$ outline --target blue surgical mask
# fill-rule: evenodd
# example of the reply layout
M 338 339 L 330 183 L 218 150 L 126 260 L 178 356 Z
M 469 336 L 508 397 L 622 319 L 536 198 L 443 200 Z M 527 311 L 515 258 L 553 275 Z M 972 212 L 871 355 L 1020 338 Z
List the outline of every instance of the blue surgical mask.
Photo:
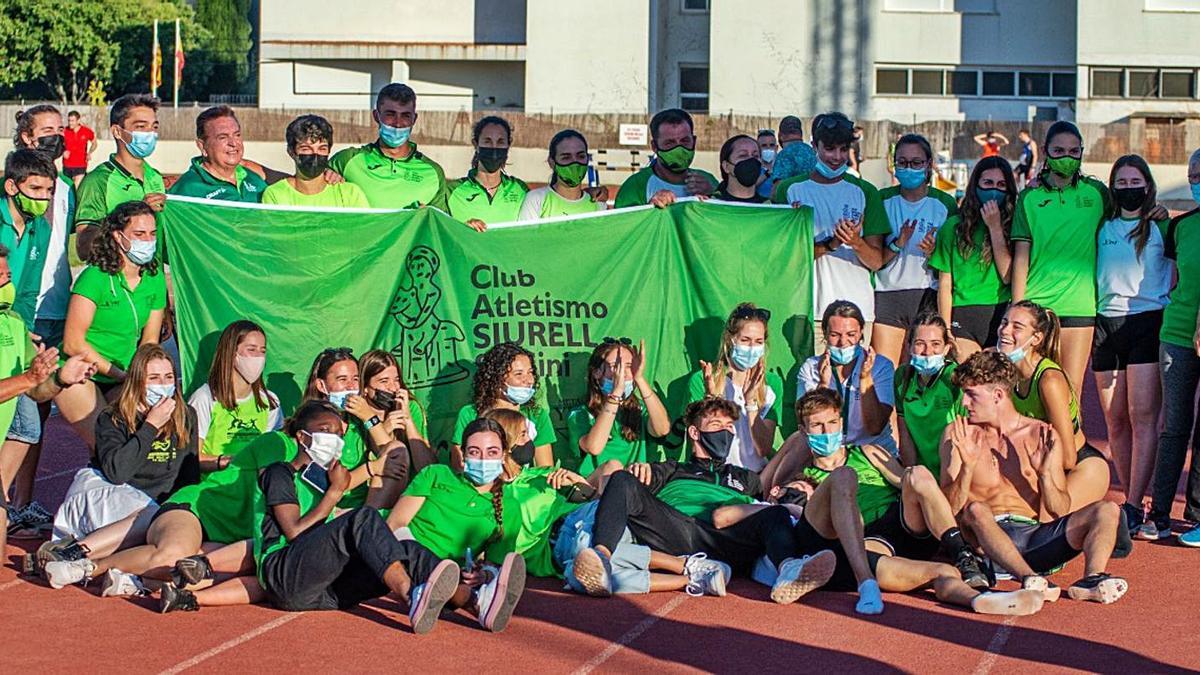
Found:
M 138 265 L 145 265 L 153 260 L 156 252 L 156 240 L 133 240 L 126 238 L 129 243 L 129 248 L 125 253 L 128 259 Z
M 911 365 L 918 374 L 925 376 L 931 375 L 937 373 L 944 367 L 945 361 L 945 355 L 941 354 L 921 355 L 913 354 L 910 360 Z
M 835 169 L 830 167 L 822 161 L 818 160 L 815 165 L 817 172 L 825 178 L 828 179 L 835 179 L 843 175 L 848 168 L 848 164 L 844 163 Z
M 524 387 L 507 385 L 506 390 L 506 397 L 511 402 L 517 405 L 522 405 L 529 401 L 534 395 L 535 391 L 535 387 Z
M 158 137 L 157 131 L 125 131 L 131 135 L 131 140 L 125 143 L 126 147 L 130 154 L 139 159 L 144 159 L 152 155 L 156 148 Z
M 730 359 L 734 366 L 740 370 L 748 370 L 759 364 L 765 353 L 765 345 L 759 345 L 752 346 L 742 345 L 732 345 L 729 355 Z
M 359 394 L 358 390 L 344 390 L 346 391 L 330 392 L 327 396 L 329 402 L 340 410 L 344 410 L 346 401 L 348 397 Z
M 990 202 L 996 202 L 998 206 L 1006 199 L 1007 195 L 1006 190 L 994 189 L 988 189 L 977 187 L 975 189 L 976 195 L 980 202 L 981 207 Z
M 808 434 L 807 439 L 809 447 L 813 455 L 820 457 L 827 457 L 835 453 L 842 445 L 844 437 L 843 433 L 840 429 L 839 431 L 820 434 Z
M 916 189 L 928 182 L 928 176 L 927 171 L 923 169 L 901 168 L 895 169 L 895 176 L 902 189 L 911 190 Z
M 832 361 L 838 365 L 845 365 L 851 363 L 858 357 L 859 345 L 854 345 L 843 347 L 835 347 L 831 345 L 827 347 Z
M 464 475 L 469 481 L 475 485 L 483 485 L 491 482 L 497 478 L 503 472 L 503 460 L 497 459 L 467 458 L 464 465 Z
M 1027 348 L 1032 341 L 1032 337 L 1025 345 L 1016 348 L 1010 352 L 1006 353 L 1006 356 L 1015 364 L 1023 360 L 1027 354 Z
M 1190 188 L 1192 197 L 1195 202 L 1200 203 L 1200 183 L 1195 184 L 1190 184 Z
M 390 126 L 385 124 L 380 124 L 379 133 L 379 137 L 382 142 L 389 147 L 394 148 L 406 144 L 409 140 L 412 128 L 408 127 L 399 128 Z
M 169 398 L 174 396 L 176 389 L 175 384 L 148 384 L 146 387 L 146 399 L 148 406 L 152 407 L 165 398 Z
M 601 393 L 606 396 L 612 394 L 614 386 L 612 378 L 605 378 L 601 384 Z M 622 399 L 627 399 L 632 394 L 634 383 L 627 380 L 624 384 L 624 390 L 622 395 Z
M 761 160 L 765 163 L 770 163 L 776 158 L 777 152 L 775 149 L 761 149 L 760 154 Z

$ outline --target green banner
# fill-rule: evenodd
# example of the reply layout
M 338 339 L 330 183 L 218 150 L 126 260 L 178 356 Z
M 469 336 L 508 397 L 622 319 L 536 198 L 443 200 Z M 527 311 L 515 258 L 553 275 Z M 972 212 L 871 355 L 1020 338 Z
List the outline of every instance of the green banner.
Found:
M 342 211 L 253 206 L 171 197 L 161 217 L 171 265 L 183 375 L 190 391 L 204 381 L 218 336 L 228 323 L 244 317 L 263 325 L 268 335 L 267 383 L 289 412 L 300 398 L 312 360 L 325 347 L 351 347 L 358 355 L 372 348 L 388 349 L 398 358 L 407 386 L 428 412 L 430 443 L 448 440 L 458 408 L 470 402 L 475 358 L 499 342 L 517 341 L 533 353 L 543 395 L 563 440 L 566 415 L 585 395 L 585 367 L 592 348 L 606 336 L 646 340 L 649 378 L 676 416 L 686 403 L 686 380 L 701 359 L 714 360 L 726 316 L 738 302 L 751 301 L 772 311 L 768 367 L 783 377 L 789 411 L 797 367 L 812 350 L 812 235 L 809 211 L 780 207 L 684 202 L 663 210 L 647 207 L 492 228 L 480 235 L 437 210 L 389 211 Z M 561 446 L 555 452 L 570 465 L 576 454 Z

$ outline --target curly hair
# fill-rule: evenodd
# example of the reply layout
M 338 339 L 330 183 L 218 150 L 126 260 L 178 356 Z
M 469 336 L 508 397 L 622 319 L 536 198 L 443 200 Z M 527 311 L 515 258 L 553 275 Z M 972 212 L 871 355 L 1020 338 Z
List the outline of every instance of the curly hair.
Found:
M 100 224 L 100 231 L 94 240 L 85 261 L 110 275 L 118 274 L 123 268 L 125 259 L 125 250 L 121 248 L 113 234 L 126 230 L 134 218 L 141 216 L 154 216 L 154 211 L 143 201 L 131 201 L 118 205 Z M 155 276 L 158 272 L 159 262 L 157 257 L 141 267 L 140 274 Z
M 1015 387 L 1020 377 L 1016 367 L 1006 355 L 992 350 L 985 350 L 975 353 L 958 366 L 952 377 L 952 384 L 956 387 L 962 389 L 973 386 L 986 385 L 998 386 L 1011 393 Z
M 535 395 L 521 407 L 524 412 L 533 413 L 538 409 L 536 392 L 539 386 L 537 370 L 532 353 L 514 342 L 505 342 L 496 345 L 478 358 L 476 362 L 476 372 L 473 382 L 473 402 L 477 414 L 481 415 L 494 407 L 496 401 L 505 398 L 506 379 L 516 358 L 523 355 L 529 359 L 534 380 Z

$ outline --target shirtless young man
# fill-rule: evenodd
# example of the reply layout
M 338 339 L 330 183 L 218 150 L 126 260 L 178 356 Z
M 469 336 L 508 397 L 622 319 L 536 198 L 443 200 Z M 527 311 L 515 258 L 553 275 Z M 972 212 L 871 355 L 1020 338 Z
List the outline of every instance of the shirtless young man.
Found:
M 953 383 L 963 391 L 963 403 L 969 417 L 956 419 L 944 434 L 941 450 L 942 470 L 941 483 L 954 513 L 962 510 L 962 523 L 973 532 L 982 549 L 992 560 L 1021 580 L 1024 588 L 1046 590 L 1048 599 L 1056 599 L 1060 591 L 1041 577 L 1083 552 L 1085 559 L 1085 576 L 1067 589 L 1071 598 L 1108 604 L 1119 599 L 1128 589 L 1127 581 L 1104 572 L 1116 542 L 1120 508 L 1108 501 L 1096 502 L 1072 513 L 1062 462 L 1063 443 L 1051 426 L 1018 414 L 1009 396 L 1018 379 L 1016 368 L 1005 355 L 992 351 L 975 353 L 954 372 Z

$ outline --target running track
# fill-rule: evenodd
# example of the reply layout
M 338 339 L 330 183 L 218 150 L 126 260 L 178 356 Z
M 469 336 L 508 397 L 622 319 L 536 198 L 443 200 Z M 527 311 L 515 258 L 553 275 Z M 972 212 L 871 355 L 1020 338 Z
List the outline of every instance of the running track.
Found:
M 1189 576 L 1200 562 L 1200 552 L 1180 547 L 1172 544 L 1138 542 L 1131 558 L 1113 563 L 1109 570 L 1130 579 L 1131 591 L 1117 605 L 1103 606 L 1061 600 L 1033 617 L 983 617 L 935 603 L 931 594 L 885 595 L 886 611 L 879 617 L 854 616 L 852 595 L 817 592 L 786 608 L 770 603 L 765 588 L 743 580 L 733 582 L 725 599 L 671 593 L 598 600 L 564 593 L 550 580 L 533 580 L 506 633 L 487 635 L 466 614 L 446 615 L 430 635 L 411 636 L 403 608 L 383 599 L 352 612 L 284 613 L 265 607 L 237 607 L 159 616 L 153 600 L 102 600 L 77 587 L 57 591 L 16 575 L 18 555 L 35 544 L 10 541 L 0 573 L 0 673 L 33 672 L 212 673 L 338 670 L 357 672 L 634 672 L 790 672 L 819 670 L 974 674 L 1048 672 L 1182 673 L 1200 671 L 1200 640 L 1194 612 L 1200 597 Z M 52 457 L 43 458 L 36 496 L 49 507 L 57 504 L 87 454 L 56 418 L 47 431 Z M 1090 438 L 1105 450 L 1103 422 L 1091 387 L 1084 399 Z M 1082 563 L 1076 560 L 1054 579 L 1063 587 L 1082 575 Z

